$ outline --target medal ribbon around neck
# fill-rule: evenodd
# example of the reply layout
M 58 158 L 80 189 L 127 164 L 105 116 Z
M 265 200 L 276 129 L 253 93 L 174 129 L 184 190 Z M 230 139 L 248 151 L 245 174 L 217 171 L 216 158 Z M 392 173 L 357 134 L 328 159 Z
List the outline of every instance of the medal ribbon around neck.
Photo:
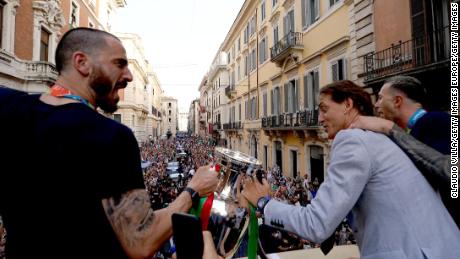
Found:
M 84 104 L 94 110 L 95 110 L 95 108 L 89 101 L 85 99 L 80 96 L 72 94 L 71 91 L 56 84 L 51 87 L 51 91 L 50 93 L 51 95 L 56 97 L 63 98 L 72 99 L 80 102 Z

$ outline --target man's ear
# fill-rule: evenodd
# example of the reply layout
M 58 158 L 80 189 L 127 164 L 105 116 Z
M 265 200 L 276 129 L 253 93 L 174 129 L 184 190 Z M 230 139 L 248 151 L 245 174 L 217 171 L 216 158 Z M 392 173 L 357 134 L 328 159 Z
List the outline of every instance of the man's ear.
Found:
M 83 76 L 85 77 L 89 75 L 91 70 L 91 67 L 89 58 L 87 54 L 79 51 L 73 53 L 72 58 L 74 68 Z
M 348 112 L 352 107 L 353 109 L 353 100 L 351 98 L 347 98 L 345 101 L 345 107 Z
M 394 106 L 398 108 L 402 106 L 403 101 L 403 97 L 400 95 L 395 95 L 393 100 Z

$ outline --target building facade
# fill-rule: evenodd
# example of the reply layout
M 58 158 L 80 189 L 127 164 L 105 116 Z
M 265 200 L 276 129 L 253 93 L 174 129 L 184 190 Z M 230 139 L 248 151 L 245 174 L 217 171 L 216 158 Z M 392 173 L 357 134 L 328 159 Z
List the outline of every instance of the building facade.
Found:
M 212 129 L 210 126 L 210 134 L 216 141 L 218 145 L 226 146 L 227 141 L 227 137 L 223 128 L 222 122 L 228 121 L 228 115 L 229 113 L 227 105 L 228 101 L 229 101 L 227 95 L 225 94 L 225 90 L 230 84 L 230 79 L 229 74 L 227 68 L 228 63 L 228 59 L 227 54 L 221 51 L 218 51 L 214 59 L 210 69 L 207 75 L 211 90 L 212 94 L 211 113 L 211 119 L 210 124 L 212 125 Z
M 149 140 L 150 136 L 154 137 L 158 136 L 158 124 L 159 119 L 158 112 L 158 99 L 161 99 L 162 92 L 157 79 L 150 66 L 145 56 L 142 40 L 138 35 L 129 33 L 116 33 L 117 37 L 121 40 L 127 52 L 129 67 L 133 76 L 133 81 L 129 83 L 127 88 L 119 90 L 120 99 L 119 108 L 113 115 L 114 119 L 130 127 L 139 143 L 141 143 Z
M 213 92 L 212 94 L 213 89 L 210 84 L 208 80 L 208 75 L 206 74 L 203 78 L 198 89 L 200 93 L 199 104 L 199 130 L 198 135 L 206 138 L 211 137 L 212 129 L 212 115 L 211 117 L 212 109 L 212 104 Z
M 397 75 L 407 75 L 417 77 L 424 85 L 430 98 L 426 104 L 427 109 L 449 110 L 450 82 L 449 76 L 450 48 L 450 32 L 449 28 L 450 16 L 450 0 L 375 0 L 373 1 L 355 1 L 355 6 L 362 6 L 371 12 L 373 23 L 369 22 L 372 26 L 374 46 L 374 50 L 370 50 L 362 56 L 357 55 L 363 65 L 364 71 L 358 75 L 359 80 L 363 81 L 369 91 L 376 97 L 385 79 Z M 355 24 L 369 23 L 358 20 Z
M 199 128 L 200 124 L 199 120 L 200 116 L 200 99 L 196 99 L 191 102 L 191 103 L 189 108 L 187 130 L 190 135 L 199 135 Z
M 227 67 L 229 83 L 224 92 L 229 99 L 225 109 L 228 117 L 221 122 L 228 148 L 244 152 L 258 158 L 266 168 L 277 165 L 285 175 L 295 177 L 308 172 L 312 180 L 317 177 L 320 182 L 324 180 L 331 142 L 318 122 L 317 97 L 320 87 L 337 80 L 352 79 L 353 45 L 351 34 L 353 28 L 351 19 L 356 11 L 354 1 L 332 0 L 328 1 L 312 0 L 246 0 L 243 5 L 219 50 L 227 55 L 228 63 Z M 204 91 L 200 91 L 202 100 L 205 100 Z
M 162 117 L 162 123 L 163 125 L 161 129 L 161 135 L 167 135 L 169 131 L 171 133 L 173 137 L 177 135 L 176 134 L 178 130 L 178 114 L 179 116 L 178 107 L 178 103 L 176 98 L 164 96 L 161 98 L 162 108 L 162 113 L 164 114 Z
M 118 9 L 126 6 L 125 0 L 61 0 L 35 1 L 5 0 L 0 2 L 0 12 L 1 16 L 0 23 L 0 38 L 0 84 L 16 89 L 36 93 L 47 92 L 58 76 L 54 63 L 54 53 L 60 36 L 71 28 L 78 27 L 91 27 L 111 31 L 111 19 Z
M 187 132 L 188 114 L 187 112 L 179 112 L 178 119 L 178 131 L 183 132 Z

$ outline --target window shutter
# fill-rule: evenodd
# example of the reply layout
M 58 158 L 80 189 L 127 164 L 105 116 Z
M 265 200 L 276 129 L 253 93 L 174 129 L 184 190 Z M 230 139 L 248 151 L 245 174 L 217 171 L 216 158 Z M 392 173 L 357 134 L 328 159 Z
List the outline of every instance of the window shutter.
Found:
M 334 82 L 338 80 L 338 63 L 336 62 L 334 62 L 331 67 L 332 79 L 333 83 Z
M 299 109 L 299 104 L 298 106 L 299 100 L 298 92 L 299 84 L 299 80 L 297 79 L 295 80 L 294 91 L 294 107 L 293 112 L 297 112 Z
M 318 71 L 314 71 L 313 76 L 313 82 L 312 86 L 313 90 L 312 103 L 312 110 L 317 109 L 317 101 L 316 101 L 319 97 L 319 73 Z
M 267 93 L 263 94 L 263 116 L 266 117 L 267 115 L 267 94 L 265 94 Z
M 320 16 L 319 11 L 319 0 L 314 0 L 314 5 L 315 15 L 314 19 L 315 17 L 315 21 L 319 19 Z
M 307 19 L 306 14 L 307 16 L 307 11 L 306 7 L 307 5 L 306 1 L 308 0 L 301 0 L 301 6 L 302 22 L 302 26 L 303 28 L 307 26 Z
M 284 34 L 282 35 L 286 35 L 288 32 L 288 23 L 287 25 L 288 21 L 288 17 L 286 15 L 283 19 L 283 32 Z
M 285 114 L 288 110 L 288 86 L 290 85 L 286 84 L 284 86 L 284 112 Z
M 274 90 L 272 90 L 270 91 L 271 97 L 271 115 L 272 115 L 276 114 L 274 112 Z
M 308 96 L 309 98 L 308 91 L 308 74 L 306 74 L 303 79 L 304 85 L 304 108 L 307 108 L 308 110 Z

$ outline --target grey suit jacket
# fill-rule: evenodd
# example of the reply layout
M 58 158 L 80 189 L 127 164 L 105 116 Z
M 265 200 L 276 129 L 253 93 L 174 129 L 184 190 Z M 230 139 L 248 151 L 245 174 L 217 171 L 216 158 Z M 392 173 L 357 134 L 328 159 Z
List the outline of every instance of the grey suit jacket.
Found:
M 460 232 L 437 194 L 405 154 L 392 141 L 382 134 L 357 129 L 340 131 L 334 139 L 327 178 L 319 189 L 317 195 L 307 207 L 298 207 L 271 200 L 265 208 L 265 223 L 284 228 L 316 243 L 320 243 L 330 236 L 341 221 L 351 209 L 354 220 L 351 224 L 360 249 L 361 259 L 403 259 L 407 258 L 456 259 L 460 258 Z

